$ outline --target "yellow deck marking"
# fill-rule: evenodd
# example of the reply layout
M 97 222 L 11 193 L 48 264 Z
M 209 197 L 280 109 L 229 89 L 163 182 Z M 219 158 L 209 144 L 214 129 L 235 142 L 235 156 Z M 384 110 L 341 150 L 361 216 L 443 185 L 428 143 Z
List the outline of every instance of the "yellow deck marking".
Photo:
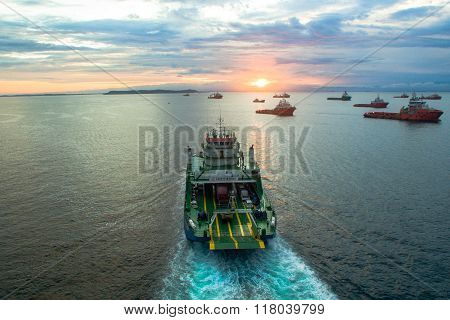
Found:
M 215 218 L 216 222 L 216 228 L 219 239 L 221 236 L 220 229 L 218 220 L 219 218 L 216 214 L 216 220 Z
M 242 236 L 246 236 L 245 235 L 242 225 L 239 215 L 239 214 L 235 209 L 235 213 L 237 217 L 241 233 Z
M 221 236 L 221 234 L 218 220 L 218 216 L 216 214 L 216 229 L 219 239 Z M 216 206 L 215 199 L 214 190 L 213 193 L 213 201 L 214 211 L 216 210 Z
M 239 212 L 238 214 L 236 207 L 237 209 L 237 204 L 235 199 L 233 202 L 233 208 L 234 212 L 237 217 L 238 223 L 241 233 L 242 236 L 246 236 L 245 235 L 242 225 L 239 215 Z
M 209 225 L 210 239 L 210 244 L 209 242 L 210 250 L 215 250 L 215 245 L 213 235 L 212 229 L 211 225 Z M 206 190 L 203 191 L 204 204 L 204 208 L 205 212 L 207 212 L 206 201 Z M 209 217 L 209 214 L 208 215 Z
M 258 239 L 257 240 L 261 249 L 265 249 L 265 245 L 263 241 Z
M 251 227 L 252 224 L 251 219 L 248 211 L 247 213 L 246 211 L 248 223 L 247 225 L 247 229 L 248 228 L 252 236 L 256 241 L 257 239 L 258 245 L 259 243 L 260 248 L 264 249 L 265 247 L 264 241 L 261 240 L 256 238 Z
M 204 208 L 205 212 L 207 212 L 206 201 L 206 193 L 204 189 L 203 193 L 204 203 Z
M 247 227 L 252 237 L 255 237 L 253 231 L 251 227 L 252 224 L 250 216 L 248 212 L 246 212 L 248 223 L 247 222 Z
M 228 224 L 228 228 L 230 235 L 230 237 L 234 243 L 236 249 L 239 249 L 238 242 L 234 239 L 231 228 L 229 221 L 226 223 Z
M 215 245 L 213 237 L 212 229 L 211 225 L 209 225 L 210 239 L 210 244 L 209 242 L 210 248 L 210 250 L 215 250 Z

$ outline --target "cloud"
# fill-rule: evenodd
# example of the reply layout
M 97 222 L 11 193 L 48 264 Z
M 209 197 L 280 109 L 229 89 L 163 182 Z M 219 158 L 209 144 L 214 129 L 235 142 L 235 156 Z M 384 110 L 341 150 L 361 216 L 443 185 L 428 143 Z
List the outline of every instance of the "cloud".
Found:
M 284 64 L 297 64 L 304 65 L 302 64 L 315 65 L 338 64 L 352 64 L 357 63 L 378 62 L 384 59 L 379 57 L 359 58 L 355 58 L 333 57 L 318 57 L 300 58 L 285 58 L 281 57 L 276 59 L 276 63 L 281 65 Z
M 342 33 L 342 23 L 344 19 L 341 15 L 335 14 L 327 14 L 321 16 L 314 20 L 310 22 L 306 25 L 309 31 L 313 34 L 320 37 L 327 36 L 336 36 Z
M 129 44 L 137 46 L 145 46 L 151 43 L 166 43 L 171 41 L 181 33 L 167 24 L 144 20 L 118 20 L 106 19 L 104 20 L 78 21 L 67 21 L 50 23 L 49 28 L 55 32 L 76 35 L 84 39 L 109 43 L 114 44 Z
M 251 43 L 265 43 L 271 46 L 275 44 L 287 45 L 296 44 L 310 40 L 310 34 L 304 25 L 295 16 L 288 19 L 279 21 L 264 23 L 247 23 L 235 22 L 228 24 L 224 30 L 218 34 L 208 37 L 200 37 L 191 39 L 193 46 L 200 48 L 204 45 L 208 45 L 212 43 L 220 43 L 222 44 L 228 41 L 237 41 Z
M 26 52 L 49 51 L 68 51 L 73 50 L 66 46 L 43 43 L 31 40 L 25 39 L 16 38 L 0 35 L 0 52 Z M 84 48 L 78 47 L 76 49 L 82 49 Z
M 424 6 L 420 7 L 410 8 L 398 11 L 391 14 L 391 19 L 398 20 L 408 20 L 422 18 L 429 15 L 431 13 L 439 8 L 438 6 Z
M 110 71 L 131 72 L 142 79 L 156 74 L 163 80 L 166 74 L 187 79 L 191 75 L 200 75 L 202 79 L 235 79 L 242 74 L 251 75 L 267 70 L 275 77 L 282 73 L 284 79 L 298 81 L 302 74 L 325 78 L 333 76 L 402 32 L 409 25 L 438 8 L 438 4 L 398 10 L 398 0 L 361 0 L 343 1 L 325 0 L 318 2 L 303 0 L 270 1 L 194 0 L 190 2 L 179 0 L 136 0 L 127 8 L 131 0 L 121 0 L 118 6 L 91 15 L 92 21 L 84 12 L 89 6 L 83 3 L 67 5 L 56 0 L 50 8 L 45 0 L 17 0 L 18 7 L 26 11 L 30 19 L 50 31 L 56 37 L 76 48 L 91 60 L 97 62 Z M 437 81 L 450 80 L 448 73 L 442 73 L 442 69 L 448 69 L 448 59 L 444 58 L 450 47 L 450 21 L 446 12 L 442 12 L 425 23 L 410 30 L 356 68 L 344 80 L 350 82 L 383 83 L 387 81 L 406 82 L 429 69 L 428 82 L 434 74 L 439 74 Z M 13 70 L 35 72 L 51 70 L 85 72 L 87 77 L 97 69 L 32 25 L 9 12 L 0 14 L 0 71 L 5 70 L 5 77 Z M 364 69 L 368 77 L 358 75 Z M 383 71 L 378 63 L 383 60 Z M 153 8 L 151 14 L 145 8 Z M 27 58 L 31 56 L 46 58 Z

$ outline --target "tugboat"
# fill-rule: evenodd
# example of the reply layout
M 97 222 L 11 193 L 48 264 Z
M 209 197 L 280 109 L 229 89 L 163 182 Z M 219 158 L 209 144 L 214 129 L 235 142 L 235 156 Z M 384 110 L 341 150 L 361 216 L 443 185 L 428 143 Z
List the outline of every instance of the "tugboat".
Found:
M 255 103 L 264 103 L 265 101 L 265 99 L 261 99 L 261 100 L 257 98 L 256 98 L 252 101 Z
M 425 100 L 441 100 L 442 97 L 439 95 L 435 93 L 436 94 L 428 95 L 430 96 L 425 96 L 422 94 L 420 98 L 420 99 Z
M 271 114 L 281 116 L 293 116 L 293 114 L 296 109 L 296 107 L 291 105 L 291 104 L 284 99 L 283 99 L 281 100 L 280 100 L 276 107 L 273 109 L 267 109 L 257 110 L 256 113 L 261 114 Z
M 444 112 L 430 107 L 413 93 L 409 103 L 408 107 L 402 107 L 399 113 L 383 112 L 368 112 L 364 114 L 365 119 L 366 118 L 391 119 L 394 120 L 419 121 L 424 122 L 438 122 L 440 117 Z
M 344 91 L 344 92 L 341 97 L 328 97 L 327 100 L 337 100 L 346 101 L 350 101 L 352 97 L 346 92 L 348 91 Z
M 363 107 L 380 108 L 386 108 L 389 103 L 390 102 L 386 102 L 377 95 L 377 96 L 371 103 L 367 104 L 354 104 L 354 107 Z
M 409 96 L 404 92 L 403 91 L 402 95 L 398 96 L 394 96 L 394 98 L 409 98 Z
M 208 96 L 208 99 L 222 99 L 223 97 L 223 95 L 218 92 L 214 93 Z
M 266 240 L 276 235 L 277 220 L 275 212 L 263 188 L 259 167 L 255 159 L 255 153 L 253 144 L 249 149 L 247 162 L 244 157 L 234 132 L 225 128 L 221 116 L 218 124 L 220 128 L 210 130 L 206 135 L 206 140 L 202 145 L 202 151 L 198 154 L 193 154 L 192 148 L 187 147 L 188 161 L 186 175 L 186 183 L 184 213 L 184 228 L 187 239 L 192 241 L 209 242 L 209 250 L 248 249 L 264 249 L 266 245 Z
M 285 92 L 282 94 L 276 94 L 272 97 L 275 98 L 290 98 L 290 95 Z

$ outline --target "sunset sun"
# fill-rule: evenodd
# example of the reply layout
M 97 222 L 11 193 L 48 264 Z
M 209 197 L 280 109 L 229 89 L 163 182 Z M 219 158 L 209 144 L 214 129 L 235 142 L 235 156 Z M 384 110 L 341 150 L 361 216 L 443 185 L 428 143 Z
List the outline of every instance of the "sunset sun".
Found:
M 269 84 L 269 81 L 268 80 L 263 78 L 260 78 L 256 80 L 251 83 L 254 87 L 255 86 L 259 88 L 262 88 Z

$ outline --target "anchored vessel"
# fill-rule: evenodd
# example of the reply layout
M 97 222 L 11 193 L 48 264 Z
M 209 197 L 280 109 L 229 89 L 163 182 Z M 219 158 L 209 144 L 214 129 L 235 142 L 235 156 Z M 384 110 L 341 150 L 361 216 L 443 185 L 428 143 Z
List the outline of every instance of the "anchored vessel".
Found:
M 271 114 L 281 116 L 293 116 L 294 111 L 296 110 L 296 107 L 291 105 L 289 102 L 284 99 L 283 99 L 281 100 L 280 100 L 276 107 L 273 109 L 265 109 L 257 110 L 256 113 L 261 114 Z
M 188 147 L 188 162 L 186 176 L 186 184 L 184 214 L 184 227 L 186 236 L 188 240 L 209 242 L 209 250 L 244 249 L 250 249 L 265 248 L 265 240 L 274 237 L 276 233 L 276 215 L 269 200 L 264 191 L 258 165 L 255 160 L 253 145 L 249 148 L 248 159 L 244 162 L 244 156 L 240 149 L 240 144 L 236 138 L 235 133 L 223 127 L 223 120 L 219 118 L 219 128 L 208 132 L 200 154 L 193 154 L 192 148 Z
M 404 92 L 403 91 L 402 95 L 398 96 L 394 96 L 394 98 L 409 98 L 409 96 Z
M 276 94 L 272 97 L 275 98 L 290 98 L 290 95 L 285 92 L 282 94 Z
M 429 100 L 441 100 L 442 97 L 438 94 L 435 93 L 428 96 L 424 96 L 423 93 L 420 98 L 420 99 Z
M 264 103 L 265 101 L 265 99 L 260 99 L 256 98 L 252 101 L 255 103 Z
M 381 99 L 378 94 L 377 98 L 376 98 L 368 104 L 354 104 L 354 107 L 363 107 L 380 108 L 386 108 L 389 103 L 390 102 L 386 102 L 382 99 Z
M 426 122 L 438 122 L 440 117 L 444 112 L 430 107 L 413 93 L 409 103 L 408 107 L 402 107 L 400 112 L 396 113 L 388 112 L 366 112 L 363 117 L 370 118 L 389 119 L 396 120 L 419 121 Z
M 351 96 L 346 92 L 348 91 L 344 91 L 344 92 L 341 97 L 328 97 L 327 100 L 334 100 L 349 101 L 351 100 Z
M 214 93 L 208 96 L 208 99 L 222 99 L 223 97 L 223 95 L 218 92 Z

